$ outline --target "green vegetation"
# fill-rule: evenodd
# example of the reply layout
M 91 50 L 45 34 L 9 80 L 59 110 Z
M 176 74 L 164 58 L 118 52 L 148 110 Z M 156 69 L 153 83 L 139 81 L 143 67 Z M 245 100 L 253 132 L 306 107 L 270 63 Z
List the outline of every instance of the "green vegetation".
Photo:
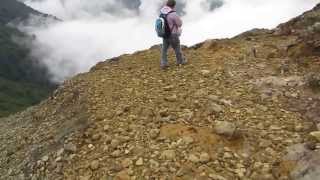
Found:
M 40 67 L 36 62 L 29 58 L 29 53 L 30 51 L 28 47 L 18 43 L 13 40 L 16 39 L 20 39 L 20 41 L 24 41 L 28 38 L 16 29 L 0 25 L 0 61 L 1 59 L 0 66 L 0 77 L 6 78 L 10 80 L 17 81 L 27 81 L 41 83 L 46 82 L 48 78 L 46 74 L 46 70 L 44 67 Z
M 14 38 L 27 38 L 23 34 L 16 29 L 0 25 L 0 117 L 6 116 L 10 114 L 15 112 L 20 111 L 31 105 L 36 104 L 43 99 L 54 89 L 54 85 L 48 81 L 49 77 L 46 68 L 40 66 L 36 63 L 28 56 L 29 52 L 28 48 L 13 41 Z
M 49 78 L 46 68 L 40 65 L 33 59 L 29 56 L 30 50 L 26 42 L 32 39 L 18 30 L 18 29 L 5 25 L 9 22 L 19 20 L 23 20 L 27 18 L 29 14 L 41 14 L 36 11 L 26 6 L 22 3 L 12 0 L 1 0 L 0 15 L 0 117 L 6 116 L 12 113 L 22 110 L 31 105 L 34 105 L 38 103 L 48 95 L 56 86 L 48 80 Z
M 52 88 L 32 83 L 24 82 L 19 82 L 11 81 L 6 79 L 0 78 L 0 117 L 2 116 L 6 116 L 12 113 L 23 110 L 29 106 L 34 105 L 38 103 L 52 91 Z
M 41 15 L 41 13 L 29 7 L 22 3 L 15 0 L 1 0 L 0 13 L 0 24 L 6 24 L 14 20 L 23 20 L 27 19 L 30 14 L 39 15 Z

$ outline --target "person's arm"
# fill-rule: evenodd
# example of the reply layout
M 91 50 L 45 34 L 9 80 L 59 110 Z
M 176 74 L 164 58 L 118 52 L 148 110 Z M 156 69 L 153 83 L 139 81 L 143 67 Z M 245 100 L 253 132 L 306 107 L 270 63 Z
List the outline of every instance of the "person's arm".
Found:
M 180 17 L 175 13 L 172 15 L 174 15 L 174 19 L 173 17 L 175 25 L 180 28 L 181 28 L 183 23 Z

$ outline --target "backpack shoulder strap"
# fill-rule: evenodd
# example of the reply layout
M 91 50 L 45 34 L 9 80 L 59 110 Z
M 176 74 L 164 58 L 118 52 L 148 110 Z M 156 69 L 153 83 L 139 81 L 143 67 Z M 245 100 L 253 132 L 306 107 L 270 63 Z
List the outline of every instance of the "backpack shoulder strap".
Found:
M 165 17 L 165 18 L 170 14 L 175 12 L 177 11 L 172 10 L 170 11 L 166 14 L 162 14 L 161 12 L 160 17 Z
M 173 10 L 169 12 L 165 15 L 167 16 L 172 13 L 177 12 Z

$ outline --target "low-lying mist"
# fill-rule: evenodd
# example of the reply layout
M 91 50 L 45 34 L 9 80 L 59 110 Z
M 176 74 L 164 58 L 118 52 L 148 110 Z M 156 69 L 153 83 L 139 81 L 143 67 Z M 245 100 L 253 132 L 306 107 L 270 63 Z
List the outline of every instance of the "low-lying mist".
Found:
M 30 34 L 35 35 L 36 39 L 33 44 L 32 51 L 32 55 L 39 59 L 49 68 L 53 81 L 60 82 L 80 72 L 85 72 L 99 61 L 126 53 L 130 53 L 139 50 L 144 49 L 161 42 L 154 32 L 154 20 L 158 15 L 158 11 L 165 0 L 59 0 L 24 0 L 25 3 L 33 8 L 45 13 L 54 15 L 62 20 L 45 26 L 25 26 L 20 28 Z M 182 16 L 184 22 L 183 33 L 181 38 L 182 44 L 191 45 L 203 41 L 207 39 L 231 37 L 253 28 L 274 28 L 280 23 L 284 22 L 310 9 L 317 4 L 319 0 L 230 0 L 182 0 L 178 2 L 178 11 Z M 157 58 L 153 61 L 159 61 Z

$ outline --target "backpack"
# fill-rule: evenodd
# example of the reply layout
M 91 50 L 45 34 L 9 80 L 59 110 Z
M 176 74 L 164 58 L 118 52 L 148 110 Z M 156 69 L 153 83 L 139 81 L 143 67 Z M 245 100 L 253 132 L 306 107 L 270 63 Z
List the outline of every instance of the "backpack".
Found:
M 159 37 L 163 38 L 167 38 L 170 37 L 171 33 L 171 31 L 167 20 L 167 16 L 171 13 L 175 12 L 176 11 L 171 11 L 167 14 L 160 14 L 160 16 L 156 19 L 155 28 L 156 32 L 158 36 Z

